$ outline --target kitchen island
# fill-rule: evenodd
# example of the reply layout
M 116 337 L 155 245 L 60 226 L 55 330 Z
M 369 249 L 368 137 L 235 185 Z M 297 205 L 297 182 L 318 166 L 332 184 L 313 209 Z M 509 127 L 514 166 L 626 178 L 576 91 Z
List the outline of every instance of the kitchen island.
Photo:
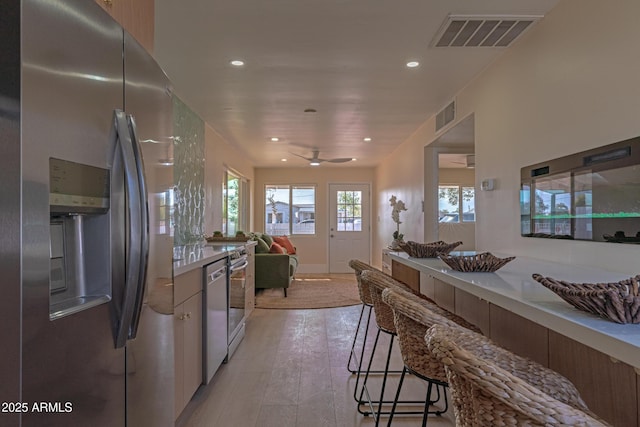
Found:
M 464 273 L 453 270 L 439 259 L 409 257 L 407 253 L 386 251 L 385 255 L 392 260 L 392 273 L 396 278 L 419 277 L 419 283 L 409 283 L 444 307 L 458 314 L 479 326 L 483 333 L 510 350 L 533 359 L 561 373 L 574 382 L 591 409 L 614 425 L 627 426 L 639 426 L 640 366 L 640 325 L 632 324 L 621 325 L 575 309 L 554 293 L 531 278 L 533 273 L 573 282 L 613 282 L 628 278 L 630 275 L 582 266 L 573 266 L 519 256 L 495 273 Z M 459 252 L 451 255 L 471 254 Z
M 227 346 L 229 304 L 227 266 L 227 259 L 239 248 L 246 247 L 249 254 L 249 264 L 252 268 L 253 253 L 255 242 L 239 242 L 203 243 L 174 247 L 173 260 L 173 291 L 175 378 L 175 417 L 179 416 L 187 405 L 198 388 L 209 380 L 212 370 L 208 370 L 203 362 L 207 360 L 205 356 L 211 349 L 207 347 L 208 339 L 215 334 L 216 345 L 222 341 L 222 348 Z M 208 283 L 203 268 L 217 262 L 223 260 L 224 276 L 222 280 L 222 292 L 216 295 L 216 299 L 207 298 Z M 253 304 L 254 298 L 253 272 L 249 269 L 245 290 L 249 300 L 249 304 Z M 218 322 L 211 322 L 210 316 L 216 316 L 221 312 L 223 318 L 217 317 Z M 246 316 L 251 311 L 245 310 Z M 226 354 L 225 348 L 222 357 Z M 216 284 L 216 289 L 221 289 Z
M 227 242 L 223 243 L 198 243 L 175 247 L 173 257 L 173 273 L 174 277 L 195 269 L 199 268 L 223 258 L 229 255 L 229 252 L 238 247 L 250 245 L 253 242 Z

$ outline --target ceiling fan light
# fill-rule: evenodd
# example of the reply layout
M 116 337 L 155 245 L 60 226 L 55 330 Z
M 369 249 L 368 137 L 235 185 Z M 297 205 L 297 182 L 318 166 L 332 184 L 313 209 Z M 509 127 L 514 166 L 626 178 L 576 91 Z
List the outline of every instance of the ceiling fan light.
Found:
M 318 161 L 311 161 L 310 164 L 310 166 L 319 166 L 320 164 L 320 162 Z

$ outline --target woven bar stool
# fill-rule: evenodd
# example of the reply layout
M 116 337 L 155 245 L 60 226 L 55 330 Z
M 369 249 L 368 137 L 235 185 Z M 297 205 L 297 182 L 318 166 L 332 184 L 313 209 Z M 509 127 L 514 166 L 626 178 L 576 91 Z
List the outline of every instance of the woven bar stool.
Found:
M 362 398 L 358 396 L 358 392 L 362 371 L 362 365 L 365 358 L 365 354 L 367 339 L 373 306 L 370 289 L 367 283 L 363 283 L 360 276 L 363 271 L 374 271 L 392 280 L 393 278 L 372 266 L 359 260 L 354 259 L 349 262 L 350 267 L 354 270 L 356 276 L 360 298 L 362 303 L 359 319 L 354 336 L 347 366 L 349 372 L 356 374 L 356 379 L 353 396 L 355 401 L 360 403 Z M 365 310 L 367 311 L 366 323 L 362 340 L 362 344 L 359 356 L 356 353 L 356 345 Z M 368 370 L 369 374 L 401 373 L 401 371 Z M 356 368 L 352 370 L 351 365 L 352 360 L 355 361 Z
M 359 260 L 354 259 L 349 261 L 349 265 L 354 271 L 357 280 L 359 295 L 362 305 L 358 322 L 352 344 L 350 355 L 347 364 L 347 369 L 352 373 L 360 374 L 362 366 L 362 360 L 364 355 L 365 347 L 371 316 L 371 312 L 373 304 L 368 285 L 362 283 L 360 276 L 363 271 L 370 270 L 372 271 L 377 269 Z M 365 310 L 367 310 L 367 315 L 366 326 L 364 332 L 364 336 L 362 340 L 362 348 L 359 359 L 355 353 L 356 344 Z M 355 360 L 356 368 L 352 370 L 351 365 L 352 360 Z
M 382 414 L 390 414 L 391 412 L 382 410 L 382 404 L 393 404 L 395 401 L 384 400 L 384 393 L 389 372 L 389 366 L 392 353 L 393 345 L 394 340 L 397 334 L 393 317 L 393 312 L 389 306 L 382 301 L 382 293 L 386 288 L 396 289 L 410 293 L 414 292 L 404 284 L 381 272 L 368 270 L 361 273 L 361 280 L 363 284 L 367 285 L 371 293 L 371 297 L 373 304 L 373 309 L 378 329 L 372 350 L 370 355 L 367 369 L 358 398 L 358 412 L 364 415 L 374 415 L 376 427 Z M 380 391 L 379 400 L 372 400 L 367 387 L 367 382 L 369 378 L 372 364 L 381 333 L 385 333 L 389 335 L 389 345 L 386 357 L 386 362 Z M 399 411 L 397 413 L 418 415 L 422 415 L 424 411 L 420 408 L 419 412 L 415 410 Z M 417 404 L 424 405 L 424 401 L 403 401 L 397 403 L 408 404 Z M 369 410 L 365 410 L 360 406 L 368 404 Z M 365 392 L 367 395 L 367 401 L 363 400 Z M 373 407 L 377 404 L 377 410 Z M 404 372 L 404 370 L 397 373 Z
M 425 340 L 431 353 L 444 364 L 451 391 L 457 426 L 468 427 L 481 427 L 491 425 L 568 426 L 594 427 L 608 425 L 589 411 L 571 382 L 559 374 L 535 362 L 519 356 L 499 347 L 487 338 L 459 328 L 448 328 L 441 325 L 435 325 L 426 332 Z
M 369 327 L 371 318 L 373 303 L 368 285 L 361 280 L 361 272 L 369 270 L 377 270 L 376 268 L 359 260 L 349 260 L 349 265 L 354 271 L 357 280 L 358 290 L 362 305 L 358 322 L 353 340 L 349 358 L 347 364 L 348 371 L 356 374 L 356 380 L 353 397 L 359 404 L 358 391 L 358 387 L 360 380 Z M 359 358 L 356 354 L 356 344 L 365 310 L 367 311 L 367 316 L 366 323 L 362 340 L 362 345 Z M 356 368 L 352 370 L 351 365 L 352 360 L 355 360 Z M 375 371 L 374 373 L 384 373 L 384 371 Z
M 440 415 L 448 410 L 448 404 L 446 394 L 447 380 L 443 364 L 430 353 L 425 345 L 424 338 L 427 329 L 436 323 L 451 328 L 463 327 L 480 333 L 479 329 L 462 318 L 426 300 L 420 298 L 411 293 L 398 289 L 387 288 L 382 293 L 382 300 L 393 310 L 395 323 L 400 349 L 404 364 L 404 368 L 399 383 L 387 425 L 391 425 L 406 373 L 408 372 L 428 382 L 422 425 L 426 427 L 429 414 Z M 433 403 L 430 399 L 433 387 L 435 385 L 439 401 L 441 388 L 444 399 L 444 409 L 429 412 L 429 406 Z

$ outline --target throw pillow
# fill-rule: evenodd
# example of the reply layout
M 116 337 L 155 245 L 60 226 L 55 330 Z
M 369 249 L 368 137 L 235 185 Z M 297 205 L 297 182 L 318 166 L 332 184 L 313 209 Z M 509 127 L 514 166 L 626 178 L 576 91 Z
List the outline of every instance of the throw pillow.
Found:
M 294 254 L 296 253 L 296 249 L 288 238 L 287 236 L 274 236 L 273 238 L 274 242 L 278 243 L 278 244 L 286 249 L 288 254 Z
M 279 243 L 273 242 L 269 250 L 269 253 L 281 254 L 285 254 L 287 253 L 285 248 L 278 244 Z
M 260 236 L 269 246 L 270 247 L 273 242 L 273 238 L 269 235 L 265 233 L 264 233 Z
M 270 246 L 262 239 L 260 238 L 256 238 L 257 244 L 256 249 L 256 253 L 269 253 Z

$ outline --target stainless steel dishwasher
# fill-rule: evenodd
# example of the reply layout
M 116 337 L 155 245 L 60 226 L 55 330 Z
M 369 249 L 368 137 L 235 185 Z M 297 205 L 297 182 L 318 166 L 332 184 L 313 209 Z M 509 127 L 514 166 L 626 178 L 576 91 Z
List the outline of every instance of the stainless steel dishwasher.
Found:
M 205 283 L 203 300 L 204 304 L 203 329 L 203 382 L 208 384 L 219 367 L 227 357 L 228 345 L 228 290 L 227 282 L 228 278 L 227 271 L 228 259 L 226 257 L 204 267 L 204 275 Z

